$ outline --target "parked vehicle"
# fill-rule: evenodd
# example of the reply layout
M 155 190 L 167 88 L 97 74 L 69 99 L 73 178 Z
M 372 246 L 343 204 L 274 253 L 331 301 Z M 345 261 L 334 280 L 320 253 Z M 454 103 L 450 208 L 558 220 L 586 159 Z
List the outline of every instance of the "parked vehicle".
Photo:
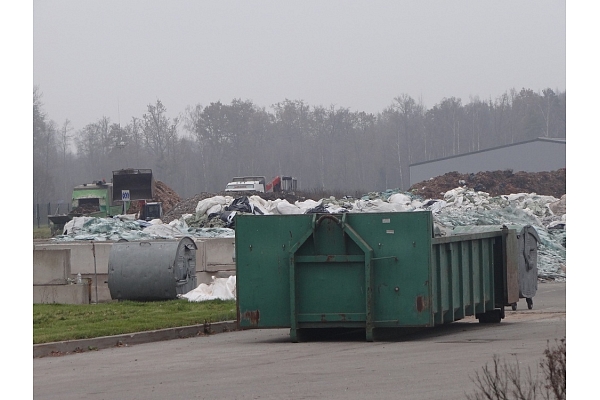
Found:
M 243 177 L 234 177 L 231 182 L 228 183 L 225 189 L 226 192 L 261 192 L 259 193 L 271 192 L 292 191 L 297 190 L 297 179 L 290 176 L 275 176 L 271 181 L 267 182 L 265 176 L 245 176 Z

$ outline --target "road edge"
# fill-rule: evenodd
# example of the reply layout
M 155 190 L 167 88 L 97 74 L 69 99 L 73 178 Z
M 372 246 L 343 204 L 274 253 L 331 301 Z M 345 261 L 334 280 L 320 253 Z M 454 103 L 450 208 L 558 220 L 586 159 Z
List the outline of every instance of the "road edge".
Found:
M 237 321 L 225 321 L 216 323 L 208 323 L 196 325 L 140 332 L 118 335 L 86 339 L 74 340 L 37 344 L 33 345 L 33 358 L 38 358 L 50 356 L 59 356 L 116 347 L 126 347 L 134 345 L 176 339 L 204 336 L 237 330 Z

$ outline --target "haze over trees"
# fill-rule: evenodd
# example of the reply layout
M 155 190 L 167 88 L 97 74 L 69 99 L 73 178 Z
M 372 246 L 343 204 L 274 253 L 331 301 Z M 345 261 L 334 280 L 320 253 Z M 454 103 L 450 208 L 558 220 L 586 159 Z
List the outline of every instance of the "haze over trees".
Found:
M 409 189 L 408 169 L 411 164 L 534 139 L 538 137 L 566 138 L 566 93 L 546 89 L 538 93 L 529 89 L 509 90 L 496 99 L 483 100 L 475 96 L 465 103 L 458 97 L 445 98 L 430 108 L 406 94 L 400 94 L 381 112 L 372 114 L 335 106 L 310 105 L 301 100 L 286 99 L 267 108 L 255 104 L 250 100 L 233 99 L 230 104 L 218 102 L 190 105 L 173 119 L 167 116 L 167 106 L 158 99 L 150 103 L 126 124 L 119 124 L 102 115 L 79 130 L 73 129 L 69 120 L 56 122 L 44 112 L 43 96 L 39 87 L 33 89 L 33 181 L 34 203 L 69 202 L 73 186 L 112 177 L 112 171 L 123 168 L 152 168 L 156 180 L 162 181 L 184 198 L 203 192 L 221 192 L 232 176 L 263 175 L 268 179 L 280 174 L 297 177 L 301 190 L 329 190 L 351 194 L 396 188 Z

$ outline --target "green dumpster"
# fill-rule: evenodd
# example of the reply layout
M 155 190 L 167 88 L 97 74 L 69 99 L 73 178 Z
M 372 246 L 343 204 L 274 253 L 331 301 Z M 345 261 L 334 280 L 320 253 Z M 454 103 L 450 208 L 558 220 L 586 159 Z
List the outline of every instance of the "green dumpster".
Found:
M 474 315 L 482 322 L 499 322 L 504 316 L 504 306 L 518 300 L 517 265 L 506 258 L 507 238 L 515 233 L 509 230 L 433 238 L 433 221 L 431 212 L 395 212 L 391 213 L 361 213 L 282 215 L 237 215 L 236 220 L 236 270 L 238 323 L 240 329 L 261 328 L 290 328 L 291 341 L 298 341 L 298 330 L 308 328 L 365 328 L 367 341 L 372 341 L 374 328 L 431 327 Z

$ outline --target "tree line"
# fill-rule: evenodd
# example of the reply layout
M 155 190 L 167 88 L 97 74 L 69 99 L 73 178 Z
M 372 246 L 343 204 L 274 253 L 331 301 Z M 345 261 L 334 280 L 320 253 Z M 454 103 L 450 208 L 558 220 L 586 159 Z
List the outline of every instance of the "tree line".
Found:
M 547 89 L 537 93 L 530 89 L 509 90 L 494 100 L 471 98 L 465 105 L 460 98 L 445 98 L 430 108 L 405 93 L 395 97 L 389 106 L 375 114 L 333 106 L 310 105 L 302 100 L 284 100 L 267 108 L 256 105 L 250 100 L 233 99 L 230 104 L 214 102 L 189 106 L 174 118 L 168 118 L 166 106 L 159 99 L 147 105 L 145 113 L 130 120 L 123 126 L 103 116 L 75 132 L 69 119 L 57 124 L 44 111 L 41 90 L 33 88 L 33 175 L 34 203 L 69 201 L 73 186 L 105 178 L 108 182 L 114 170 L 124 168 L 151 168 L 157 180 L 163 181 L 185 199 L 202 192 L 221 192 L 233 176 L 262 175 L 268 179 L 277 175 L 290 175 L 298 178 L 299 188 L 306 190 L 342 191 L 353 194 L 396 188 L 407 190 L 409 185 L 408 169 L 411 164 L 539 138 L 566 138 L 566 93 Z

